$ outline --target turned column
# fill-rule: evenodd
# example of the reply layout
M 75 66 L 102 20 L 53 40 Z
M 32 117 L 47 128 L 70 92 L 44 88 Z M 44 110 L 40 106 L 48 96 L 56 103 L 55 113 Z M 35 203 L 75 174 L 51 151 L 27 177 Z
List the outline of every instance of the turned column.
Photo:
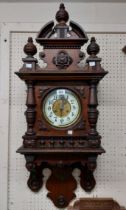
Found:
M 36 142 L 36 134 L 34 130 L 34 126 L 36 114 L 35 107 L 36 106 L 35 99 L 34 87 L 34 83 L 32 80 L 28 80 L 26 81 L 27 89 L 27 96 L 26 103 L 27 109 L 25 113 L 26 117 L 27 125 L 27 130 L 24 136 L 23 137 L 24 141 L 23 142 L 24 147 L 34 147 Z M 33 41 L 31 37 L 29 37 L 28 40 L 27 44 L 24 47 L 24 53 L 28 56 L 25 58 L 23 58 L 23 62 L 24 62 L 23 68 L 20 69 L 20 72 L 31 72 L 36 70 L 37 59 L 33 57 L 37 53 L 37 49 L 36 47 L 33 43 Z
M 36 114 L 35 107 L 36 106 L 35 101 L 34 90 L 34 86 L 32 81 L 29 81 L 27 84 L 27 98 L 26 103 L 27 109 L 25 113 L 26 117 L 27 125 L 27 130 L 24 136 L 23 137 L 24 141 L 23 142 L 24 146 L 26 147 L 30 146 L 31 147 L 35 145 L 36 139 L 36 134 L 34 130 L 34 126 Z
M 96 129 L 96 127 L 98 116 L 98 112 L 97 108 L 98 104 L 97 93 L 97 85 L 95 81 L 92 81 L 90 85 L 89 93 L 89 97 L 88 108 L 89 106 L 88 113 L 88 119 L 90 127 L 89 134 L 89 136 L 93 137 L 98 135 L 98 133 Z
M 35 131 L 33 129 L 35 121 L 35 113 L 36 115 L 35 106 L 36 106 L 35 102 L 34 89 L 33 82 L 31 81 L 30 80 L 27 84 L 27 98 L 26 103 L 27 109 L 25 113 L 26 117 L 27 124 L 27 128 L 26 135 L 35 135 Z
M 98 116 L 99 113 L 97 109 L 98 104 L 97 93 L 97 87 L 99 80 L 94 78 L 90 81 L 89 86 L 89 91 L 88 108 L 88 114 L 89 130 L 88 134 L 89 136 L 89 145 L 93 147 L 99 147 L 101 140 L 100 142 L 101 137 L 98 133 L 96 128 L 97 124 Z M 87 67 L 89 72 L 101 72 L 102 69 L 101 68 L 100 63 L 101 59 L 96 56 L 99 52 L 100 50 L 99 46 L 96 42 L 95 37 L 92 37 L 90 43 L 87 48 L 87 52 L 89 55 L 89 56 L 87 60 Z

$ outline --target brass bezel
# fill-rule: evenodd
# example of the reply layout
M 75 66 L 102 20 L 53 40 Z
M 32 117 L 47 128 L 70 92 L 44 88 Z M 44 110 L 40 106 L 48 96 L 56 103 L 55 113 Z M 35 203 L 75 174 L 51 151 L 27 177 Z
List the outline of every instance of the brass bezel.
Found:
M 60 87 L 52 89 L 44 96 L 42 104 L 42 113 L 45 120 L 50 126 L 56 129 L 66 129 L 70 127 L 71 126 L 73 126 L 77 123 L 81 116 L 82 107 L 80 99 L 76 92 L 75 92 L 69 88 L 63 87 Z M 50 94 L 55 91 L 59 89 L 64 89 L 72 93 L 76 99 L 79 106 L 79 111 L 77 117 L 70 123 L 64 126 L 65 125 L 56 126 L 53 124 L 51 122 L 46 115 L 44 110 L 45 104 Z

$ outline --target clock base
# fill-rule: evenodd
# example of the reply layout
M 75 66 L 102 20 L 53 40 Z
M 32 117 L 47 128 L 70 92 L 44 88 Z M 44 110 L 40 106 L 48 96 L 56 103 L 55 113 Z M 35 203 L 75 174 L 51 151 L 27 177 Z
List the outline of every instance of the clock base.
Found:
M 46 183 L 46 186 L 48 190 L 47 198 L 48 196 L 53 202 L 55 206 L 59 208 L 63 208 L 67 207 L 71 200 L 75 198 L 76 196 L 74 192 L 77 187 L 77 182 L 73 174 L 73 170 L 76 168 L 80 169 L 80 184 L 83 189 L 87 192 L 91 191 L 95 186 L 96 182 L 93 173 L 96 168 L 96 161 L 98 155 L 105 152 L 102 147 L 93 149 L 88 148 L 72 150 L 73 149 L 66 149 L 65 151 L 62 149 L 58 149 L 54 151 L 52 149 L 48 150 L 43 149 L 29 148 L 20 147 L 17 152 L 23 154 L 26 160 L 26 167 L 30 174 L 29 178 L 27 183 L 29 188 L 33 191 L 36 192 L 40 190 L 43 184 L 43 170 L 48 167 L 51 171 L 51 174 Z

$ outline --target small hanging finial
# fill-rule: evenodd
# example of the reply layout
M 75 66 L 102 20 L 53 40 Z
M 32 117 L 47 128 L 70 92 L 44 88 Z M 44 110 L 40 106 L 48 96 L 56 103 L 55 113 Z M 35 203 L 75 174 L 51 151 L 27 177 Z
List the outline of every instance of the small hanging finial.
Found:
M 24 52 L 27 56 L 28 54 L 28 57 L 32 57 L 37 53 L 37 49 L 35 45 L 34 46 L 32 37 L 28 37 L 28 39 L 27 43 L 24 47 Z
M 95 56 L 99 53 L 100 49 L 99 45 L 96 43 L 96 41 L 95 37 L 91 37 L 91 39 L 90 43 L 87 48 L 87 53 L 90 55 L 95 55 Z
M 65 9 L 65 7 L 63 3 L 61 3 L 58 11 L 56 14 L 56 19 L 58 23 L 62 23 L 62 24 L 67 22 L 69 18 L 69 14 L 68 13 Z

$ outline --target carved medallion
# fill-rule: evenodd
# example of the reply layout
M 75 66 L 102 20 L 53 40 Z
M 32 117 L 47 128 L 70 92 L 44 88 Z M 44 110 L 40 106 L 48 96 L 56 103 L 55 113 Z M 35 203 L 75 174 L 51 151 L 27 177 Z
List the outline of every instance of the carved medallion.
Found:
M 64 69 L 70 66 L 72 63 L 73 62 L 72 59 L 67 52 L 63 51 L 60 51 L 53 59 L 53 63 L 60 69 Z

